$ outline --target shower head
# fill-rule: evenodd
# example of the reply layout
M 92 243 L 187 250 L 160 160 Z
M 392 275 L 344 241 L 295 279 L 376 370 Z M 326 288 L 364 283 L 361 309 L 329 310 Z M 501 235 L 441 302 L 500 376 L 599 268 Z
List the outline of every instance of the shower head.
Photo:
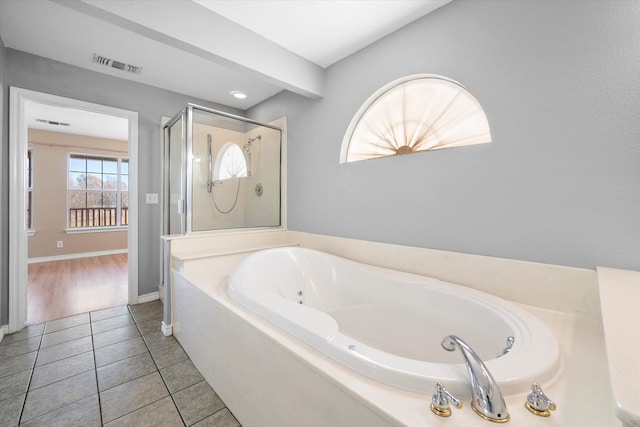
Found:
M 261 135 L 257 135 L 257 136 L 253 138 L 249 138 L 247 143 L 245 144 L 243 148 L 246 153 L 250 153 L 253 144 L 256 140 L 259 141 L 261 140 Z

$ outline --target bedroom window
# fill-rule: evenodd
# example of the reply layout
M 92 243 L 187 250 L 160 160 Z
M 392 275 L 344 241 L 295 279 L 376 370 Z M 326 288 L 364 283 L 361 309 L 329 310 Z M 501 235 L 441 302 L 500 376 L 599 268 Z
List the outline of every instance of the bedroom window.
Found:
M 27 230 L 32 231 L 33 229 L 33 150 L 29 149 L 27 152 L 27 189 L 26 212 L 26 220 Z
M 92 156 L 71 154 L 69 158 L 68 169 L 68 189 L 67 193 L 68 215 L 68 229 L 111 227 L 123 227 L 128 225 L 128 159 L 113 157 Z
M 353 118 L 344 137 L 341 150 L 340 163 L 345 163 L 382 157 L 399 155 L 491 142 L 490 130 L 485 113 L 476 98 L 459 83 L 445 77 L 428 74 L 418 74 L 404 77 L 391 82 L 377 91 L 362 105 Z

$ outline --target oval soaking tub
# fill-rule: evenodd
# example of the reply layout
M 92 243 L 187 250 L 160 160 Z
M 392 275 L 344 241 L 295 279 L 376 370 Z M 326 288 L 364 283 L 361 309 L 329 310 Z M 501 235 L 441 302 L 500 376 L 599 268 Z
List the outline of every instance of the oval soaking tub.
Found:
M 459 351 L 448 352 L 441 347 L 441 340 L 448 335 L 457 335 L 466 341 L 484 362 L 504 394 L 525 393 L 535 381 L 548 386 L 559 373 L 561 360 L 559 346 L 553 334 L 539 319 L 512 303 L 476 290 L 431 278 L 363 264 L 318 251 L 295 247 L 259 251 L 243 260 L 230 275 L 227 292 L 237 302 L 306 343 L 359 373 L 389 385 L 421 393 L 432 393 L 436 382 L 441 382 L 452 392 L 464 397 L 470 395 L 469 378 Z M 505 352 L 508 337 L 513 337 L 513 346 Z

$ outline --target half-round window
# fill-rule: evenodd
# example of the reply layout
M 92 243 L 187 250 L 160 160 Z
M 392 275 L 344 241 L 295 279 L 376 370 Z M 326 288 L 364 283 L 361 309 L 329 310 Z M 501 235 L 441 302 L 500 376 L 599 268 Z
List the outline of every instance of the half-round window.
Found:
M 490 130 L 486 116 L 478 101 L 460 83 L 442 76 L 427 74 L 418 74 L 404 77 L 389 83 L 374 93 L 360 108 L 350 123 L 342 143 L 340 163 L 350 162 L 388 156 L 491 142 Z
M 241 148 L 235 143 L 231 142 L 227 142 L 220 149 L 216 157 L 214 169 L 214 180 L 222 180 L 247 176 L 247 164 Z

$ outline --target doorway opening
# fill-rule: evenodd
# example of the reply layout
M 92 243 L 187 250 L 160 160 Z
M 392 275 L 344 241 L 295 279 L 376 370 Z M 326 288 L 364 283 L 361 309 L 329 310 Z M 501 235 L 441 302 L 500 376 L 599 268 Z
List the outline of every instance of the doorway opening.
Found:
M 60 285 L 68 278 L 67 284 L 74 280 L 73 275 L 80 276 L 85 283 L 68 296 L 67 301 L 81 312 L 102 308 L 108 303 L 103 292 L 110 298 L 122 291 L 102 283 L 90 283 L 101 275 L 126 276 L 125 293 L 118 302 L 134 304 L 138 302 L 137 261 L 137 158 L 138 154 L 137 133 L 137 112 L 11 87 L 10 92 L 10 228 L 9 243 L 12 250 L 9 255 L 10 296 L 9 301 L 9 332 L 19 331 L 26 322 L 44 321 L 29 315 L 28 304 L 36 302 L 28 292 L 37 279 L 32 280 L 32 270 L 49 276 Z M 34 112 L 40 109 L 85 115 L 77 124 L 88 124 L 90 116 L 118 122 L 125 127 L 125 137 L 119 139 L 126 148 L 123 155 L 117 155 L 117 148 L 105 146 L 107 138 L 103 138 L 95 145 L 83 146 L 80 137 L 66 129 L 53 135 L 41 129 L 33 131 Z M 60 207 L 39 211 L 37 192 L 39 179 L 31 180 L 38 171 L 38 166 L 52 165 L 54 153 L 63 159 L 63 170 L 56 172 L 63 188 L 62 193 L 57 195 L 48 190 L 46 205 L 55 203 Z M 49 220 L 55 211 L 63 217 L 63 225 L 49 227 L 38 236 L 38 222 Z M 40 118 L 43 124 L 70 128 L 71 120 Z M 110 236 L 120 243 L 98 244 L 101 236 Z M 30 133 L 38 133 L 39 145 L 29 138 Z M 44 284 L 46 289 L 53 292 L 55 284 Z M 65 317 L 69 312 L 59 311 L 55 317 Z M 46 161 L 38 163 L 38 155 L 46 157 Z M 113 124 L 106 123 L 105 128 L 114 128 Z M 64 287 L 60 287 L 57 292 L 64 293 Z M 87 276 L 97 272 L 98 276 Z

